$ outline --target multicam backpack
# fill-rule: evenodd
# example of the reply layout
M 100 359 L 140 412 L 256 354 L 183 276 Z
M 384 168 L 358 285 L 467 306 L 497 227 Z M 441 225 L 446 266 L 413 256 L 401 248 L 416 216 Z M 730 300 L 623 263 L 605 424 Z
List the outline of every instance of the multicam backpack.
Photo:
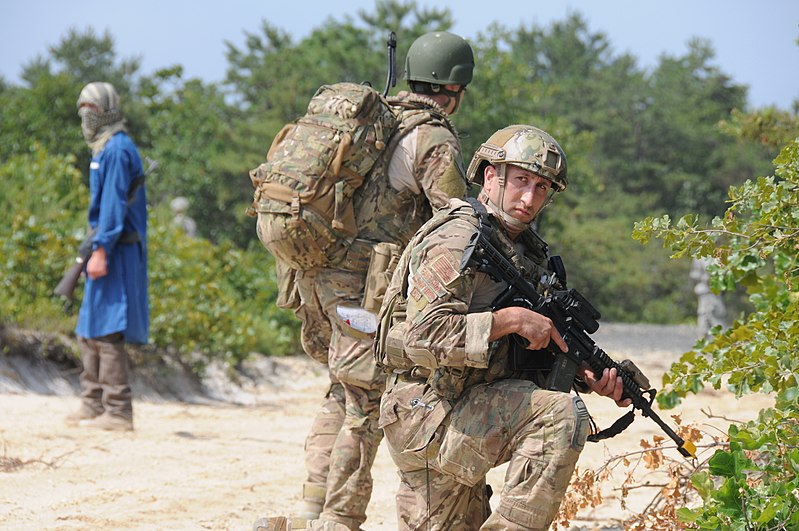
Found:
M 399 116 L 381 95 L 369 86 L 343 82 L 320 87 L 310 102 L 306 114 L 294 122 L 287 124 L 276 136 L 270 148 L 265 162 L 249 173 L 255 190 L 253 203 L 247 213 L 258 218 L 258 236 L 269 252 L 293 269 L 300 270 L 331 266 L 343 259 L 357 234 L 357 228 L 351 199 L 353 194 L 384 151 L 399 124 Z

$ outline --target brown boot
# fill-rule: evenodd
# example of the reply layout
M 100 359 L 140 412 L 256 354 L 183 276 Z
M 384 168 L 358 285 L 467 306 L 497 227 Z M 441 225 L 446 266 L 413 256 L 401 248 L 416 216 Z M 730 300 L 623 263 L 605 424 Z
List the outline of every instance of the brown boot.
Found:
M 104 412 L 101 408 L 99 411 L 91 407 L 84 403 L 82 403 L 80 409 L 70 414 L 65 417 L 65 423 L 69 426 L 78 426 L 81 421 L 94 419 L 99 416 Z
M 133 423 L 132 419 L 110 414 L 111 413 L 105 412 L 103 414 L 91 419 L 86 419 L 79 422 L 79 426 L 101 429 L 111 431 L 133 431 Z

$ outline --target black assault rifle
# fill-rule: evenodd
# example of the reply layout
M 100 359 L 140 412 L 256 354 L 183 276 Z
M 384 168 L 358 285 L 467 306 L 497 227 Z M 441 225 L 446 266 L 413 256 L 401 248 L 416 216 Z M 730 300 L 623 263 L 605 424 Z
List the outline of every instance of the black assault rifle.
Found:
M 589 440 L 596 441 L 615 436 L 626 428 L 635 418 L 634 409 L 640 410 L 644 416 L 652 419 L 677 445 L 678 450 L 684 457 L 695 457 L 696 448 L 692 442 L 683 440 L 659 417 L 652 407 L 657 390 L 649 387 L 649 380 L 630 362 L 618 363 L 612 359 L 588 336 L 599 328 L 600 313 L 575 289 L 555 291 L 547 296 L 540 295 L 532 284 L 525 280 L 513 264 L 501 254 L 491 242 L 490 233 L 492 228 L 481 213 L 481 228 L 474 236 L 465 253 L 463 266 L 472 266 L 499 282 L 508 283 L 507 290 L 495 300 L 494 306 L 498 308 L 513 305 L 523 306 L 550 318 L 568 346 L 568 352 L 564 353 L 553 343 L 543 351 L 533 351 L 523 348 L 511 348 L 511 359 L 512 369 L 522 371 L 548 370 L 547 389 L 569 393 L 574 383 L 576 372 L 582 363 L 587 363 L 595 375 L 601 376 L 605 368 L 615 368 L 622 379 L 624 389 L 622 399 L 631 398 L 633 409 L 607 429 L 589 436 Z M 552 268 L 561 275 L 561 284 L 565 285 L 565 270 L 559 257 L 551 257 Z M 526 343 L 523 338 L 516 336 L 515 341 Z
M 79 246 L 77 256 L 74 263 L 63 276 L 54 290 L 54 294 L 59 295 L 67 300 L 67 304 L 69 307 L 74 296 L 74 291 L 80 278 L 86 263 L 87 263 L 93 251 L 93 240 L 96 233 L 96 229 L 90 229 L 82 242 Z M 146 158 L 148 165 L 144 174 L 134 179 L 131 183 L 127 194 L 128 205 L 132 204 L 138 190 L 144 183 L 146 175 L 152 174 L 158 166 L 157 162 L 151 159 Z M 120 243 L 133 243 L 138 240 L 138 233 L 123 234 L 120 238 Z

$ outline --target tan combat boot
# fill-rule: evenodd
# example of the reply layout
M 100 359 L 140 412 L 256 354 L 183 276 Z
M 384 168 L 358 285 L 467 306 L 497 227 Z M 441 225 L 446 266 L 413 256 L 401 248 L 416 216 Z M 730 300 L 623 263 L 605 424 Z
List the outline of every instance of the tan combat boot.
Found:
M 132 419 L 110 414 L 111 413 L 105 412 L 103 414 L 90 419 L 84 419 L 79 422 L 79 426 L 106 430 L 111 431 L 133 431 L 133 423 Z
M 95 409 L 85 403 L 82 403 L 80 408 L 76 411 L 70 414 L 65 417 L 65 423 L 69 426 L 78 426 L 81 421 L 94 419 L 103 413 L 103 409 Z
M 253 525 L 253 531 L 286 531 L 307 529 L 306 528 L 307 521 L 302 518 L 292 518 L 284 516 L 280 516 L 276 517 L 266 517 L 257 519 Z

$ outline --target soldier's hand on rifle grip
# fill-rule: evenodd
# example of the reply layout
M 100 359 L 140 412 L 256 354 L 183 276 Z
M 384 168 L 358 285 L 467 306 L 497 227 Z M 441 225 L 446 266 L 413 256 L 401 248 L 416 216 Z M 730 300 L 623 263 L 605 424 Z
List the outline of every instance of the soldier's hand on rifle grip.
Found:
M 87 264 L 86 271 L 89 278 L 94 279 L 100 278 L 108 274 L 107 265 L 107 257 L 104 247 L 100 246 L 93 252 Z
M 632 400 L 628 398 L 621 400 L 624 389 L 622 378 L 617 373 L 616 368 L 606 368 L 603 372 L 601 378 L 597 379 L 595 375 L 588 365 L 584 364 L 578 371 L 578 373 L 586 384 L 588 384 L 592 391 L 602 396 L 606 396 L 614 400 L 619 407 L 627 407 L 632 404 Z
M 547 348 L 551 341 L 564 352 L 568 352 L 568 347 L 555 326 L 548 317 L 523 307 L 517 306 L 510 306 L 493 311 L 494 317 L 491 332 L 489 336 L 489 342 L 513 333 L 525 338 L 529 343 L 526 349 L 533 350 L 539 350 Z

